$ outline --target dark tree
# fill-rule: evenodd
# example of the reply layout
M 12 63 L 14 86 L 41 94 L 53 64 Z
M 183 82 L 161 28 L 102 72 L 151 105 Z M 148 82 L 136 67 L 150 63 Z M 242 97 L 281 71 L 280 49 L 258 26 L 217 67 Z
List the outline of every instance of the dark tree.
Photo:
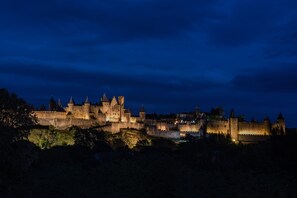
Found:
M 23 99 L 17 97 L 17 95 L 13 93 L 9 93 L 6 89 L 0 89 L 0 126 L 1 128 L 5 127 L 12 128 L 16 129 L 22 127 L 30 126 L 36 123 L 36 119 L 32 112 L 32 107 L 26 103 Z
M 39 108 L 38 110 L 41 111 L 46 111 L 46 108 L 44 104 L 42 104 Z
M 49 111 L 57 111 L 61 112 L 65 110 L 63 108 L 60 100 L 59 99 L 57 103 L 56 100 L 52 97 L 54 96 L 52 96 L 49 102 Z
M 10 190 L 9 185 L 17 180 L 17 176 L 27 171 L 33 162 L 37 155 L 35 148 L 33 144 L 26 141 L 22 141 L 24 137 L 28 135 L 29 130 L 28 127 L 36 123 L 36 119 L 32 112 L 32 106 L 28 105 L 23 99 L 17 97 L 17 95 L 13 93 L 9 93 L 6 89 L 0 89 L 0 160 L 0 189 L 5 189 L 2 191 L 0 190 L 0 197 L 6 197 Z
M 91 129 L 82 129 L 78 127 L 73 127 L 69 130 L 73 130 L 75 135 L 74 134 L 75 143 L 77 146 L 81 146 L 87 148 L 88 148 L 94 151 L 110 151 L 111 149 L 106 140 L 103 132 L 99 132 L 95 130 Z
M 224 115 L 224 111 L 222 107 L 215 107 L 217 108 L 212 108 L 211 111 L 211 115 L 219 117 L 223 117 Z
M 52 111 L 56 111 L 57 109 L 57 103 L 52 96 L 49 102 L 49 110 Z

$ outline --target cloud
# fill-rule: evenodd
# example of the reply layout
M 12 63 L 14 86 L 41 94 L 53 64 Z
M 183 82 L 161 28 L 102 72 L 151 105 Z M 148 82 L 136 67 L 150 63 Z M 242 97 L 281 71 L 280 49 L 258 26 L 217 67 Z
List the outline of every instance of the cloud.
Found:
M 136 106 L 143 103 L 149 105 L 150 111 L 183 111 L 200 104 L 205 110 L 218 105 L 243 109 L 252 113 L 253 109 L 269 110 L 280 104 L 270 98 L 290 97 L 296 100 L 296 60 L 297 42 L 296 31 L 297 5 L 295 0 L 258 1 L 254 0 L 231 1 L 215 0 L 161 0 L 99 0 L 82 1 L 78 0 L 53 0 L 49 1 L 31 0 L 12 0 L 0 2 L 0 68 L 1 84 L 36 104 L 46 103 L 50 95 L 63 99 L 65 105 L 71 95 L 81 102 L 88 95 L 92 101 L 98 101 L 101 94 L 105 92 L 109 95 L 126 95 L 127 105 Z M 261 95 L 261 101 L 257 96 Z
M 208 30 L 209 34 L 209 43 L 213 45 L 227 47 L 238 47 L 252 43 L 261 40 L 265 40 L 267 36 L 271 36 L 271 32 L 273 31 L 276 21 L 280 14 L 278 8 L 279 1 L 270 2 L 272 1 L 243 0 L 245 1 L 239 1 L 231 5 L 223 11 L 222 17 L 214 21 L 210 21 Z M 226 12 L 227 9 L 230 12 Z
M 240 91 L 261 92 L 284 93 L 296 93 L 297 89 L 297 77 L 296 79 L 297 71 L 297 63 L 283 63 L 276 66 L 267 67 L 265 70 L 258 71 L 248 74 L 240 74 L 234 77 L 231 83 L 236 90 Z
M 167 0 L 163 1 L 141 1 L 137 2 L 125 1 L 91 1 L 87 2 L 79 1 L 60 1 L 56 0 L 44 2 L 35 0 L 27 1 L 14 0 L 4 3 L 2 15 L 10 20 L 2 21 L 7 27 L 15 28 L 15 25 L 22 27 L 27 34 L 34 31 L 48 36 L 53 35 L 66 38 L 73 37 L 76 41 L 80 35 L 85 35 L 91 37 L 99 43 L 119 41 L 124 41 L 133 39 L 152 38 L 163 38 L 178 35 L 180 32 L 192 29 L 194 24 L 214 14 L 211 9 L 211 5 L 215 3 L 215 0 L 207 1 L 192 1 L 194 0 L 180 1 L 176 0 L 172 1 Z M 79 42 L 87 44 L 86 37 L 82 36 Z
M 63 65 L 57 63 L 53 66 L 41 62 L 37 63 L 31 62 L 9 62 L 0 62 L 0 66 L 2 75 L 7 75 L 24 76 L 30 79 L 35 79 L 38 81 L 42 80 L 51 83 L 71 84 L 73 86 L 90 86 L 94 87 L 95 84 L 116 87 L 131 87 L 145 89 L 152 89 L 160 91 L 166 90 L 168 92 L 187 92 L 193 90 L 213 89 L 222 86 L 217 82 L 203 78 L 196 78 L 170 74 L 166 75 L 157 73 L 143 74 L 136 74 L 136 75 L 127 68 L 123 68 L 120 70 L 116 71 L 105 69 L 97 70 L 83 69 L 87 66 L 82 65 L 80 69 Z
M 272 59 L 277 58 L 296 58 L 297 56 L 297 19 L 296 21 L 297 15 L 297 5 L 296 8 L 296 15 L 295 15 L 293 20 L 289 19 L 285 20 L 286 22 L 278 27 L 277 35 L 273 38 L 272 42 L 267 45 L 265 50 L 264 52 L 264 56 L 265 56 Z

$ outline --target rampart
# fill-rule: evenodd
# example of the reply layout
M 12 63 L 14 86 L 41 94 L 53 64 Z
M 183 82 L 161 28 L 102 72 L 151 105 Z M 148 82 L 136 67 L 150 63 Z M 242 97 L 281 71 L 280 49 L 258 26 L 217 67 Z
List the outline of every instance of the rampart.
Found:
M 41 125 L 46 125 L 53 126 L 58 129 L 64 129 L 68 128 L 72 126 L 77 126 L 83 128 L 90 128 L 90 127 L 98 125 L 98 122 L 95 120 L 88 120 L 73 118 L 60 118 L 50 119 L 46 118 L 48 119 L 38 119 L 38 123 Z
M 144 128 L 144 124 L 142 123 L 122 123 L 118 122 L 120 123 L 111 123 L 111 124 L 100 128 L 101 130 L 106 131 L 113 133 L 117 133 L 120 132 L 121 129 L 132 128 L 130 129 L 135 129 L 139 130 Z
M 270 127 L 269 123 L 264 123 L 266 122 L 261 123 L 251 122 L 239 122 L 239 127 L 238 134 L 241 135 L 270 135 L 271 133 Z
M 35 111 L 34 113 L 38 119 L 66 119 L 67 115 L 66 117 L 66 112 L 49 111 Z
M 197 123 L 199 124 L 182 124 L 178 125 L 178 128 L 180 132 L 199 132 L 202 125 L 202 123 Z
M 229 122 L 224 120 L 220 121 L 209 121 L 207 124 L 207 133 L 223 134 L 227 134 L 229 131 Z
M 177 127 L 175 125 L 170 123 L 164 122 L 157 122 L 156 124 L 157 130 L 163 131 L 167 131 L 172 130 L 170 129 Z
M 86 112 L 84 111 L 84 107 L 82 106 L 73 106 L 72 109 L 71 113 L 73 117 L 83 119 L 86 117 Z

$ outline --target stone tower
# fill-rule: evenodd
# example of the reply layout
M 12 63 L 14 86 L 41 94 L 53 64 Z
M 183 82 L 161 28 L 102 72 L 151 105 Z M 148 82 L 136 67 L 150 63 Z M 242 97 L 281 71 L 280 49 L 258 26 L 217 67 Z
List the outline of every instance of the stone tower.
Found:
M 278 135 L 284 134 L 286 133 L 286 129 L 285 120 L 282 114 L 280 112 L 277 118 L 276 123 L 274 125 L 273 130 L 275 130 L 276 131 Z
M 73 112 L 74 102 L 72 97 L 71 97 L 69 102 L 68 103 L 68 112 Z
M 118 103 L 115 96 L 114 95 L 110 103 L 110 106 L 113 107 L 118 104 Z
M 119 105 L 124 106 L 124 96 L 118 96 L 118 101 Z
M 124 113 L 125 119 L 126 117 L 126 122 L 129 123 L 130 123 L 131 115 L 131 111 L 128 109 L 126 109 Z
M 231 137 L 232 141 L 238 142 L 239 138 L 238 139 L 239 126 L 239 122 L 237 117 L 235 117 L 234 110 L 232 109 L 230 114 L 229 123 L 229 133 Z
M 263 123 L 264 121 L 265 130 L 264 135 L 271 135 L 272 131 L 271 133 L 271 125 L 269 117 L 267 117 L 269 116 L 265 117 Z
M 125 111 L 124 106 L 124 96 L 118 96 L 118 103 L 120 106 L 120 121 L 123 121 L 124 119 L 124 113 L 125 115 L 124 109 Z
M 145 110 L 143 104 L 139 112 L 139 121 L 144 122 L 145 120 L 146 115 Z
M 101 109 L 102 113 L 104 113 L 104 114 L 108 112 L 109 110 L 110 104 L 109 99 L 106 97 L 105 92 L 101 99 L 102 104 L 102 108 Z
M 90 103 L 88 99 L 88 97 L 87 97 L 84 103 L 83 108 L 85 116 L 85 119 L 90 119 Z

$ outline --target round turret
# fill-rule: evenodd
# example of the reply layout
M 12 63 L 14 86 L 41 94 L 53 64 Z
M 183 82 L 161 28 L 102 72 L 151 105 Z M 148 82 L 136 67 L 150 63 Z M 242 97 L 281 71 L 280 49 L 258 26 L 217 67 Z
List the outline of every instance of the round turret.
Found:
M 71 97 L 69 102 L 68 103 L 68 112 L 72 112 L 73 110 L 74 102 L 72 97 Z
M 85 115 L 85 119 L 90 119 L 90 103 L 88 99 L 88 96 L 85 101 L 83 106 Z
M 143 105 L 142 105 L 140 110 L 139 113 L 139 120 L 142 122 L 146 121 L 145 120 L 146 115 L 145 110 Z
M 263 121 L 264 122 L 265 130 L 264 135 L 271 135 L 272 133 L 271 129 L 271 125 L 270 120 L 268 116 L 266 116 Z

